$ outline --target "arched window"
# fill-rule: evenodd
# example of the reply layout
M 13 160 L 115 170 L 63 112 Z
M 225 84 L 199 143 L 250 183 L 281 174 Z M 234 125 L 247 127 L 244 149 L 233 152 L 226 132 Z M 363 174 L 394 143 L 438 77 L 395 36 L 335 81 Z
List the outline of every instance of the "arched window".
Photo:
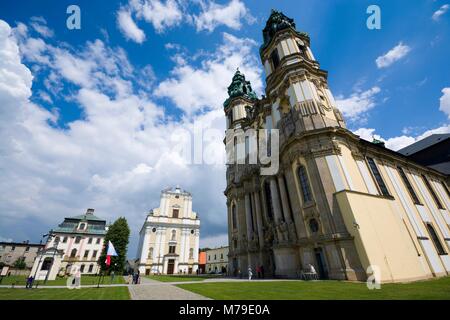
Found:
M 43 271 L 51 270 L 50 269 L 53 262 L 53 258 L 48 257 L 46 258 L 45 258 L 42 264 L 41 269 Z
M 148 259 L 152 259 L 153 257 L 153 247 L 151 247 L 149 248 Z
M 190 248 L 189 253 L 189 259 L 193 259 L 194 251 L 194 249 L 192 248 Z
M 275 69 L 279 66 L 280 62 L 280 60 L 277 49 L 276 48 L 272 51 L 271 55 L 271 59 L 273 64 L 274 69 Z
M 176 239 L 176 230 L 172 230 L 171 239 L 173 241 L 177 240 Z
M 312 196 L 308 178 L 306 170 L 304 166 L 300 166 L 298 169 L 298 176 L 301 189 L 301 191 L 304 203 L 306 203 L 312 201 Z
M 270 220 L 273 220 L 273 214 L 274 212 L 272 202 L 270 186 L 270 182 L 269 181 L 265 181 L 264 186 L 265 195 L 265 199 L 267 211 L 267 215 Z
M 439 255 L 445 255 L 447 254 L 439 239 L 439 238 L 434 228 L 431 224 L 432 223 L 426 223 L 426 226 L 433 242 L 437 251 Z
M 312 233 L 316 233 L 319 229 L 319 225 L 316 219 L 311 219 L 309 222 L 309 226 Z
M 79 228 L 80 230 L 84 230 L 86 226 L 86 224 L 84 223 L 80 223 Z
M 91 273 L 93 272 L 93 268 L 94 266 L 92 263 L 89 267 L 88 272 Z
M 80 268 L 80 272 L 83 273 L 85 268 L 85 266 L 83 263 Z
M 76 257 L 77 251 L 77 249 L 72 249 L 70 256 L 72 258 Z
M 233 229 L 237 229 L 237 220 L 236 205 L 234 204 L 232 204 L 232 225 Z

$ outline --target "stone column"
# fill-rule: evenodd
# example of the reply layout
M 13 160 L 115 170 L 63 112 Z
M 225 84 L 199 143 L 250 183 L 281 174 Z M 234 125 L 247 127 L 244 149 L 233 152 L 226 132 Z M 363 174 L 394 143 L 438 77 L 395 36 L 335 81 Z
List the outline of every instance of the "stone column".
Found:
M 160 230 L 161 234 L 160 239 L 160 249 L 159 251 L 160 261 L 163 261 L 165 253 L 165 244 L 166 232 L 166 228 L 164 227 L 163 226 Z M 164 268 L 160 271 L 163 272 L 164 272 Z
M 275 218 L 276 223 L 278 223 L 282 221 L 283 220 L 279 196 L 278 193 L 277 183 L 275 179 L 276 178 L 271 178 L 270 181 L 270 186 L 272 202 Z
M 187 232 L 185 228 L 181 228 L 180 231 L 181 231 L 180 244 L 180 256 L 179 263 L 184 263 L 186 262 L 185 255 L 184 247 L 185 243 L 186 235 Z
M 289 205 L 289 201 L 286 190 L 284 180 L 282 175 L 277 177 L 281 198 L 282 206 L 285 220 L 288 224 L 292 222 L 290 209 Z
M 143 264 L 147 264 L 148 255 L 149 247 L 149 231 L 150 231 L 147 226 L 144 231 L 143 238 L 142 246 L 140 256 L 140 263 Z
M 249 242 L 251 241 L 252 237 L 253 230 L 252 225 L 252 216 L 250 199 L 250 195 L 251 194 L 247 193 L 245 195 L 245 208 L 246 216 L 247 234 L 247 238 Z
M 157 227 L 156 235 L 154 251 L 155 260 L 152 262 L 158 264 L 160 263 L 162 258 L 160 257 L 161 235 L 161 231 Z M 160 269 L 159 265 L 155 268 L 151 268 L 153 269 L 152 272 L 158 272 Z

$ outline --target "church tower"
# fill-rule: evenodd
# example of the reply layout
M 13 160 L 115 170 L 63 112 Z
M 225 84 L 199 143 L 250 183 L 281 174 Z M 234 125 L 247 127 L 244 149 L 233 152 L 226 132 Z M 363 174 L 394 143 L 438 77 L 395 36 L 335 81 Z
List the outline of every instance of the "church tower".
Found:
M 327 78 L 327 72 L 321 69 L 310 48 L 310 39 L 307 33 L 297 31 L 294 21 L 280 12 L 273 10 L 263 31 L 264 42 L 260 49 L 260 56 L 266 72 L 266 90 L 267 102 L 271 104 L 274 127 L 278 126 L 280 120 L 284 114 L 292 112 L 298 120 L 297 124 L 302 131 L 318 129 L 325 127 L 345 127 L 345 123 L 340 112 L 337 107 L 333 96 L 328 87 Z
M 383 144 L 365 141 L 349 131 L 328 86 L 327 75 L 313 55 L 309 35 L 297 30 L 294 21 L 280 12 L 272 10 L 263 31 L 263 43 L 260 49 L 260 57 L 265 69 L 266 81 L 265 95 L 258 99 L 243 73 L 237 70 L 228 89 L 229 98 L 223 103 L 227 122 L 227 135 L 225 141 L 228 152 L 231 148 L 245 154 L 244 162 L 228 162 L 226 176 L 227 186 L 224 192 L 227 198 L 229 251 L 229 271 L 234 274 L 246 274 L 248 269 L 264 268 L 265 276 L 298 277 L 309 270 L 317 270 L 317 276 L 322 279 L 365 280 L 372 275 L 373 267 L 379 268 L 381 281 L 399 281 L 445 275 L 450 272 L 450 260 L 446 259 L 450 246 L 450 230 L 444 221 L 450 213 L 450 203 L 445 182 L 446 177 L 433 170 L 411 162 L 402 155 L 385 148 Z M 270 145 L 270 159 L 279 161 L 278 171 L 267 173 L 264 161 L 251 162 L 248 132 L 266 132 L 266 137 L 279 137 L 279 149 L 272 147 L 272 139 L 258 139 L 258 148 Z

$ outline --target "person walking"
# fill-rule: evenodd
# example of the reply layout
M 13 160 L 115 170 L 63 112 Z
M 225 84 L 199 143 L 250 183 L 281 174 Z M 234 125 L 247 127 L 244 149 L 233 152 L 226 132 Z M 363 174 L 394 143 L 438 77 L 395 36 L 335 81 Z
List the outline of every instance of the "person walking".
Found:
M 253 273 L 251 267 L 249 267 L 248 270 L 248 280 L 251 280 L 252 278 Z
M 261 277 L 261 267 L 259 266 L 256 267 L 257 278 L 260 279 Z
M 33 276 L 30 275 L 27 279 L 26 286 L 27 289 L 31 289 L 33 284 L 34 279 Z

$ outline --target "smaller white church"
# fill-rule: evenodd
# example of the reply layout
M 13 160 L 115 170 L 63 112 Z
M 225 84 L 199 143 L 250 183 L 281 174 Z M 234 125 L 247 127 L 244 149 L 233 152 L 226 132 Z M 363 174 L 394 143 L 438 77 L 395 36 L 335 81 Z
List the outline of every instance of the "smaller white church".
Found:
M 189 274 L 197 272 L 199 260 L 199 237 L 200 221 L 196 212 L 192 211 L 192 194 L 177 187 L 175 189 L 169 188 L 161 192 L 160 206 L 150 211 L 141 229 L 137 256 L 138 256 L 137 266 L 141 274 Z

